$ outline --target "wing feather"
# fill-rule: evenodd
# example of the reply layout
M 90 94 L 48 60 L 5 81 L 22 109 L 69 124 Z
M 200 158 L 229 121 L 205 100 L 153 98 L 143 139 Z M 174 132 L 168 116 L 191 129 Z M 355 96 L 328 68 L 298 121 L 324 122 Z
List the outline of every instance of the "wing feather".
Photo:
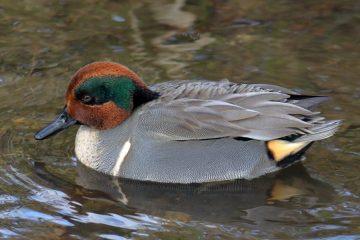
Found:
M 161 95 L 159 99 L 150 103 L 140 116 L 141 124 L 145 131 L 150 131 L 156 135 L 174 140 L 190 140 L 229 137 L 244 137 L 259 140 L 270 140 L 301 133 L 308 133 L 315 127 L 317 117 L 315 113 L 289 100 L 293 95 L 302 96 L 288 89 L 272 85 L 256 84 L 235 84 L 228 81 L 213 82 L 207 81 L 175 81 L 153 86 L 153 90 L 159 91 Z
M 324 124 L 324 118 L 320 116 L 318 112 L 313 112 L 309 108 L 324 100 L 324 97 L 303 96 L 296 92 L 282 87 L 266 84 L 237 84 L 224 80 L 217 82 L 202 80 L 198 81 L 174 81 L 152 85 L 151 89 L 160 93 L 159 99 L 148 103 L 139 116 L 140 126 L 145 133 L 151 133 L 155 136 L 172 140 L 193 140 L 230 137 L 243 137 L 267 141 L 300 133 L 299 139 L 306 141 L 316 140 L 329 136 L 335 132 L 340 123 L 336 121 Z

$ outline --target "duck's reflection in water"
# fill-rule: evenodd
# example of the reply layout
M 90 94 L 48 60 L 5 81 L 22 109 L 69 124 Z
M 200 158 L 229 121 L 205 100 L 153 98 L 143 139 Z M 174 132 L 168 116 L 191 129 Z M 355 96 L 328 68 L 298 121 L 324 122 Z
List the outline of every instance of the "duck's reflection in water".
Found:
M 239 221 L 259 224 L 264 221 L 282 221 L 283 216 L 298 219 L 298 216 L 291 216 L 285 211 L 297 209 L 311 208 L 330 201 L 334 192 L 333 188 L 327 184 L 311 177 L 302 165 L 298 164 L 276 173 L 251 180 L 238 180 L 230 182 L 212 183 L 188 185 L 161 184 L 120 179 L 99 173 L 79 164 L 77 169 L 78 171 L 77 184 L 87 189 L 99 191 L 105 193 L 112 199 L 139 213 L 149 214 L 168 219 L 203 221 L 217 223 L 227 223 Z M 97 197 L 92 194 L 92 198 Z

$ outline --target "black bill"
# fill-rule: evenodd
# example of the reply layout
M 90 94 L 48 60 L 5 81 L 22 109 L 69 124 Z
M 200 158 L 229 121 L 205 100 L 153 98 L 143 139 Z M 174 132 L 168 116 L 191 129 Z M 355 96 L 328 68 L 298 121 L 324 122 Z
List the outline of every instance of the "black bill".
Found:
M 42 140 L 47 138 L 77 123 L 77 120 L 73 119 L 68 113 L 66 107 L 65 107 L 63 111 L 54 121 L 44 128 L 35 134 L 35 139 L 38 140 Z

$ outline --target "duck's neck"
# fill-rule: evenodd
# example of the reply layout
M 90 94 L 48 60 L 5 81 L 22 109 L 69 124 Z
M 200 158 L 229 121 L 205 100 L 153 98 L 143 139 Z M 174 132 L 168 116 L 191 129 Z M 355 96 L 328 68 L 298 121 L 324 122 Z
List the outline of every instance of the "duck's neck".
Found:
M 148 102 L 152 101 L 156 99 L 160 96 L 160 94 L 154 91 L 153 91 L 146 87 L 140 86 L 136 86 L 133 96 L 133 110 L 134 110 L 138 107 Z
M 117 175 L 112 172 L 119 169 L 115 169 L 116 166 L 119 165 L 117 168 L 121 167 L 121 163 L 122 162 L 118 163 L 120 154 L 122 149 L 126 142 L 130 140 L 132 127 L 131 125 L 132 121 L 131 120 L 132 116 L 126 120 L 120 125 L 114 128 L 106 130 L 98 130 L 84 125 L 80 126 L 76 136 L 75 147 L 75 152 L 78 159 L 85 165 L 98 171 L 108 174 Z M 123 162 L 126 159 L 122 159 Z

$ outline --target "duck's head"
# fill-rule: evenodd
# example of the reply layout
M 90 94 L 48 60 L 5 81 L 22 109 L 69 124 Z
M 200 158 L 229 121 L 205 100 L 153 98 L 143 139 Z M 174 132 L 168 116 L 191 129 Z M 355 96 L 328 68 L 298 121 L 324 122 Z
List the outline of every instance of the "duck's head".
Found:
M 44 139 L 76 123 L 80 123 L 99 130 L 103 130 L 112 128 L 118 125 L 126 119 L 133 112 L 135 108 L 142 104 L 157 98 L 158 94 L 147 88 L 145 84 L 138 75 L 126 67 L 120 64 L 108 62 L 94 62 L 83 67 L 77 71 L 71 80 L 66 93 L 66 104 L 62 113 L 50 124 L 35 135 L 35 139 L 40 140 Z

